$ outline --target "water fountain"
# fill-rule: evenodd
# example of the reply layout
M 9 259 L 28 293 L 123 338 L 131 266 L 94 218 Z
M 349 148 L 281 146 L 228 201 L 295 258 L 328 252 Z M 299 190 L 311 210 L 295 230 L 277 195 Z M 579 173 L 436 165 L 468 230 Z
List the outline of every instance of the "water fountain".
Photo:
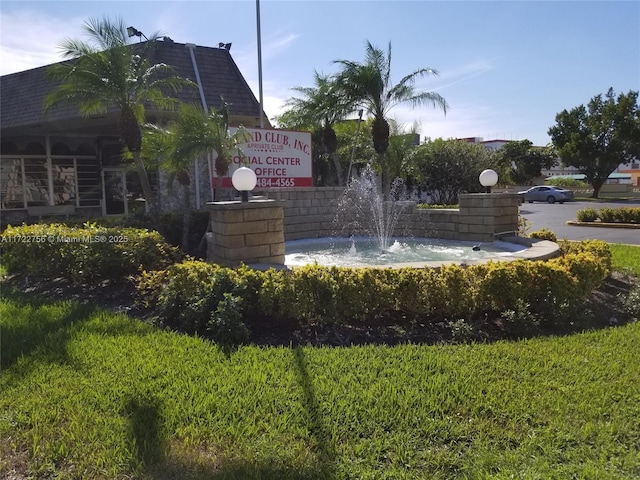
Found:
M 401 214 L 412 202 L 406 201 L 406 194 L 403 181 L 397 177 L 392 183 L 389 195 L 389 200 L 385 200 L 377 181 L 377 177 L 371 166 L 367 165 L 360 175 L 352 180 L 347 187 L 338 205 L 335 222 L 337 235 L 350 236 L 356 234 L 368 236 L 374 239 L 381 251 L 388 250 L 392 243 L 392 238 Z
M 504 242 L 492 242 L 452 241 L 411 237 L 410 232 L 404 231 L 399 236 L 397 230 L 399 220 L 406 209 L 415 203 L 408 200 L 403 182 L 399 179 L 394 180 L 389 196 L 389 200 L 385 200 L 377 181 L 375 171 L 368 165 L 358 177 L 351 181 L 339 202 L 334 223 L 335 236 L 330 238 L 310 239 L 286 242 L 285 265 L 296 266 L 316 263 L 329 266 L 360 266 L 411 265 L 427 262 L 445 262 L 450 261 L 464 263 L 485 260 L 491 258 L 506 258 L 526 250 L 526 245 Z

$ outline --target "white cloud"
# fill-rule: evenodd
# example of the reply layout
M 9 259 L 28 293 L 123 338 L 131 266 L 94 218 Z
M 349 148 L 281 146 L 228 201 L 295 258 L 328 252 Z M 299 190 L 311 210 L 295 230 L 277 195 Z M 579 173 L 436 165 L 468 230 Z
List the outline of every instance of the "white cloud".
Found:
M 440 138 L 488 137 L 496 130 L 496 124 L 499 120 L 495 112 L 488 106 L 476 104 L 469 104 L 465 105 L 458 105 L 447 112 L 446 117 L 440 109 L 412 109 L 408 106 L 400 105 L 391 110 L 390 114 L 397 120 L 409 126 L 417 121 L 421 137 Z
M 62 60 L 58 47 L 59 43 L 66 38 L 77 38 L 81 36 L 82 18 L 57 18 L 45 15 L 35 10 L 20 10 L 2 12 L 1 28 L 2 34 L 0 45 L 0 74 L 4 75 L 54 63 Z
M 495 62 L 491 60 L 477 60 L 461 65 L 453 69 L 441 73 L 437 78 L 437 82 L 435 88 L 431 88 L 431 90 L 442 90 L 454 85 L 458 84 L 487 73 L 495 68 Z

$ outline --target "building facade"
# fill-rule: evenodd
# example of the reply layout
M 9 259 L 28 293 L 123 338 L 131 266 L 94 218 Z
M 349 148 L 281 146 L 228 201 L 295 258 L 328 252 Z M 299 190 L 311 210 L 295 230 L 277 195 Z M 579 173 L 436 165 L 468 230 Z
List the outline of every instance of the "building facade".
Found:
M 55 82 L 46 77 L 46 66 L 0 77 L 0 212 L 3 224 L 46 215 L 72 215 L 91 216 L 125 214 L 144 207 L 138 176 L 131 162 L 123 160 L 124 147 L 119 138 L 116 110 L 94 117 L 81 117 L 76 106 L 63 106 L 44 115 L 44 98 L 58 86 Z M 151 64 L 165 63 L 174 67 L 177 75 L 195 82 L 198 88 L 185 88 L 176 95 L 181 102 L 199 104 L 206 110 L 222 107 L 222 97 L 228 105 L 230 125 L 260 126 L 260 106 L 230 54 L 229 43 L 216 48 L 177 43 L 166 36 L 152 48 Z M 190 174 L 192 181 L 192 206 L 197 209 L 212 198 L 212 157 L 197 160 Z M 152 186 L 163 210 L 173 209 L 177 203 L 175 189 L 169 184 L 167 175 L 158 168 L 149 173 Z M 146 112 L 148 122 L 159 123 L 169 118 L 170 113 L 158 111 L 149 106 Z M 268 120 L 263 117 L 265 126 L 270 126 Z

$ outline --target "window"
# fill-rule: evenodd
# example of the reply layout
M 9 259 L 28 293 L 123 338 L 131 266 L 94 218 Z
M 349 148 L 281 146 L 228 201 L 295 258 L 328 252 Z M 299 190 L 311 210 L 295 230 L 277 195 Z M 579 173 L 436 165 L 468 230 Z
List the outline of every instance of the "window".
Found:
M 49 205 L 48 173 L 45 159 L 24 159 L 25 192 L 26 196 L 27 206 L 40 206 Z
M 54 205 L 75 205 L 77 193 L 76 184 L 76 172 L 74 159 L 70 158 L 52 159 L 52 172 Z
M 99 175 L 98 164 L 95 158 L 76 158 L 77 178 L 77 183 L 80 206 L 99 206 L 102 196 L 102 192 Z
M 24 195 L 22 173 L 22 162 L 20 158 L 8 158 L 0 160 L 0 207 L 4 209 L 20 208 L 24 208 Z

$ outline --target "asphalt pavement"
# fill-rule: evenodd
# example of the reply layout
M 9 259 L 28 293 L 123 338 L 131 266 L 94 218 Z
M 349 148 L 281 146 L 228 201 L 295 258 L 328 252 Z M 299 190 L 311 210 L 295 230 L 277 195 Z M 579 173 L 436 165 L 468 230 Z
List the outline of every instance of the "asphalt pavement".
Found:
M 577 220 L 576 211 L 590 207 L 597 209 L 606 207 L 617 208 L 626 206 L 633 207 L 640 207 L 640 200 L 631 200 L 624 202 L 606 202 L 578 201 L 552 204 L 542 203 L 525 203 L 520 206 L 520 214 L 531 223 L 528 232 L 535 231 L 545 227 L 553 231 L 559 239 L 579 240 L 596 239 L 603 240 L 609 243 L 616 243 L 640 245 L 640 229 L 635 229 L 600 227 L 591 227 L 572 225 L 567 225 L 566 221 Z

